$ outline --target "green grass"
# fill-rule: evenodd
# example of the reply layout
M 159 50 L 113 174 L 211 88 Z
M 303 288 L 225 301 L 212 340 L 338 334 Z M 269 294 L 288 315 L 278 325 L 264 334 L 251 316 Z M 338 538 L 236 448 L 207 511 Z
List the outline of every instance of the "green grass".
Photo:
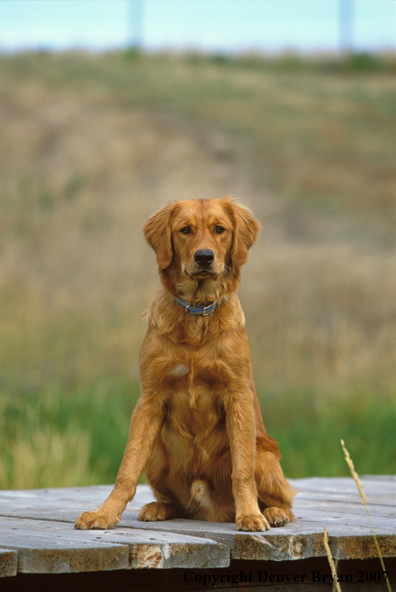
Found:
M 270 434 L 280 442 L 282 457 L 282 466 L 286 475 L 296 478 L 300 477 L 321 476 L 325 477 L 349 475 L 339 444 L 341 437 L 347 441 L 361 474 L 393 474 L 396 460 L 395 435 L 396 415 L 395 399 L 393 393 L 369 393 L 360 388 L 346 393 L 316 395 L 312 392 L 280 392 L 263 394 L 260 398 L 265 423 Z
M 4 390 L 0 393 L 0 487 L 9 489 L 88 485 L 114 482 L 126 443 L 131 414 L 139 393 L 138 383 L 114 378 L 100 381 L 90 388 L 71 389 L 49 386 L 44 390 L 33 389 L 16 392 Z M 346 439 L 361 474 L 392 473 L 396 459 L 394 443 L 394 427 L 396 420 L 396 412 L 391 396 L 383 395 L 379 401 L 367 393 L 357 391 L 343 397 L 320 396 L 308 392 L 298 393 L 282 392 L 261 394 L 260 399 L 267 429 L 280 443 L 283 470 L 289 478 L 349 475 L 339 443 L 341 437 Z
M 0 488 L 28 488 L 98 484 L 114 482 L 126 443 L 131 414 L 139 394 L 137 382 L 127 382 L 114 379 L 110 381 L 101 380 L 90 389 L 69 389 L 57 386 L 49 386 L 45 389 L 35 389 L 15 391 L 2 390 L 0 394 L 0 448 L 2 452 L 0 459 Z
M 130 51 L 101 54 L 41 52 L 0 56 L 0 136 L 4 145 L 0 182 L 0 487 L 37 487 L 113 482 L 124 450 L 131 412 L 137 397 L 138 352 L 146 327 L 139 315 L 153 297 L 157 282 L 154 255 L 144 242 L 141 227 L 147 217 L 169 200 L 233 194 L 252 209 L 264 228 L 244 270 L 240 294 L 252 348 L 254 373 L 269 433 L 279 440 L 286 474 L 291 477 L 346 474 L 337 442 L 343 437 L 362 473 L 391 473 L 394 465 L 394 408 L 396 343 L 395 202 L 394 140 L 396 136 L 396 58 L 361 55 L 306 60 L 292 54 L 273 59 L 257 56 L 147 54 Z

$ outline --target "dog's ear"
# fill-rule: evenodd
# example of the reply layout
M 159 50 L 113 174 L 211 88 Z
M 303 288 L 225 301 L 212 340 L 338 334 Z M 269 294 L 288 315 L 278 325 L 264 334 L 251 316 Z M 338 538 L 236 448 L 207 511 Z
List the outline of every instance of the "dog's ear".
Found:
M 144 234 L 147 241 L 156 253 L 158 266 L 162 269 L 166 269 L 171 264 L 173 256 L 170 221 L 173 209 L 173 204 L 169 204 L 156 212 L 145 222 L 143 228 Z
M 233 232 L 233 240 L 231 252 L 231 261 L 237 266 L 241 266 L 248 261 L 248 249 L 252 246 L 256 239 L 260 226 L 258 222 L 253 216 L 249 209 L 235 202 L 231 199 L 227 199 L 227 204 L 230 208 L 232 220 L 234 225 Z

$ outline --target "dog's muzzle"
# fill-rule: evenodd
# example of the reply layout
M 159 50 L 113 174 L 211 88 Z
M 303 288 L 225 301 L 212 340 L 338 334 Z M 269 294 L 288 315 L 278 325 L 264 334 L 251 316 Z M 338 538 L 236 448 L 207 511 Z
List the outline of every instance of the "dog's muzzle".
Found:
M 198 249 L 194 254 L 194 261 L 203 268 L 208 268 L 213 262 L 215 257 L 213 251 L 209 249 Z

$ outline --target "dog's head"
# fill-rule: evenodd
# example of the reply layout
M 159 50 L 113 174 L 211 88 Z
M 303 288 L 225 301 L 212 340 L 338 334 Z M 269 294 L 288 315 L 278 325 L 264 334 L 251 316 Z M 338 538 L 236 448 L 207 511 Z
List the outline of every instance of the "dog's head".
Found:
M 254 244 L 259 228 L 259 224 L 248 209 L 229 198 L 217 199 L 187 200 L 169 204 L 158 211 L 148 219 L 144 226 L 145 238 L 156 253 L 160 270 L 176 271 L 178 275 L 201 280 L 220 277 L 238 268 L 247 261 L 249 248 Z

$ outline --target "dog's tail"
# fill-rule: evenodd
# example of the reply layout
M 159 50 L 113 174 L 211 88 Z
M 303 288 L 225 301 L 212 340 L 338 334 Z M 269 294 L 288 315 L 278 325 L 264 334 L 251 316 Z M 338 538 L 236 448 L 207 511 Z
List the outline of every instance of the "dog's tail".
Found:
M 193 500 L 196 502 L 202 507 L 208 510 L 212 510 L 213 505 L 210 496 L 210 490 L 209 486 L 205 481 L 201 480 L 196 480 L 192 483 L 190 491 L 191 493 L 191 497 L 190 504 Z

